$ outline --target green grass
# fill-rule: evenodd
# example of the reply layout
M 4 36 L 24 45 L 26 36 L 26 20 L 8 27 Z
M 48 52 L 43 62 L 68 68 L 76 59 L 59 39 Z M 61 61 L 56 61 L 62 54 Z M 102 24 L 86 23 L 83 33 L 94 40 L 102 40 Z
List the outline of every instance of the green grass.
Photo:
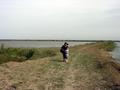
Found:
M 52 57 L 56 55 L 57 55 L 57 49 L 55 48 L 4 48 L 3 44 L 0 49 L 0 64 L 5 63 L 11 61 L 15 61 L 19 62 L 29 60 L 33 60 L 34 59 L 48 57 Z
M 113 51 L 114 50 L 116 46 L 115 42 L 109 41 L 105 42 L 101 42 L 99 46 L 100 49 L 103 49 L 107 51 Z

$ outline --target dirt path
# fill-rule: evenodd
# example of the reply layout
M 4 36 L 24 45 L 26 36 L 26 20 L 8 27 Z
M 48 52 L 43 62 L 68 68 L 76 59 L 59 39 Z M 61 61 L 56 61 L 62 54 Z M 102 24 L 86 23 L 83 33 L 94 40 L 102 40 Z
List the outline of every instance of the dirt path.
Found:
M 74 85 L 73 85 L 75 81 L 75 69 L 73 67 L 74 63 L 78 56 L 79 55 L 75 55 L 73 59 L 72 57 L 70 63 L 67 73 L 67 77 L 65 79 L 65 86 L 64 90 L 74 90 L 74 86 L 73 88 Z
M 91 54 L 95 53 L 99 53 L 95 50 L 97 49 L 94 50 L 94 45 L 90 45 L 83 47 L 76 50 L 75 54 L 72 56 L 69 67 L 67 73 L 68 76 L 65 79 L 65 86 L 64 90 L 112 90 L 108 87 L 107 86 L 107 79 L 105 80 L 101 79 L 104 78 L 104 74 L 105 74 L 104 72 L 100 73 L 102 71 L 99 69 L 97 69 L 95 65 L 98 64 L 94 62 L 96 61 L 91 55 L 89 56 L 90 55 L 86 56 L 88 55 L 84 53 L 86 52 L 90 52 Z
M 70 60 L 69 69 L 68 67 L 67 75 L 65 79 L 65 86 L 64 90 L 75 90 L 74 88 L 75 84 L 74 86 L 75 82 L 75 80 L 76 74 L 75 76 L 76 70 L 74 69 L 74 65 L 76 61 L 77 63 L 77 60 L 81 53 L 82 52 L 89 49 L 90 48 L 94 46 L 87 46 L 86 47 L 82 47 L 82 48 L 77 50 L 80 52 L 75 52 L 78 54 L 74 54 Z
M 66 78 L 65 79 L 65 86 L 64 90 L 74 90 L 74 86 L 73 88 L 74 85 L 73 85 L 75 81 L 75 68 L 74 70 L 73 66 L 79 55 L 77 53 L 75 56 L 74 54 L 70 60 L 69 59 L 70 63 L 69 61 L 70 64 L 68 69 Z M 82 51 L 83 51 L 89 47 L 84 47 L 79 50 Z

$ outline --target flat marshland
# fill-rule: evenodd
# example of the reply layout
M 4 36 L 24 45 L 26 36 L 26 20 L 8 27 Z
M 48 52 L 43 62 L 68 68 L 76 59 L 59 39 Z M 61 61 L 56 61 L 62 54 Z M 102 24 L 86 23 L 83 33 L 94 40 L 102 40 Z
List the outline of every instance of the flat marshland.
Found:
M 59 48 L 31 48 L 33 49 L 27 48 L 4 48 L 4 46 L 1 46 L 0 53 L 0 90 L 6 90 L 6 88 L 11 88 L 9 87 L 13 86 L 18 90 L 112 90 L 112 87 L 116 81 L 116 79 L 114 79 L 114 75 L 111 75 L 111 74 L 104 64 L 104 62 L 108 61 L 108 57 L 110 60 L 111 58 L 107 51 L 105 50 L 111 50 L 114 48 L 114 44 L 109 42 L 110 43 L 106 43 L 102 42 L 104 43 L 94 43 L 83 45 L 79 45 L 72 47 L 70 47 L 70 54 L 69 61 L 68 63 L 62 62 L 62 56 L 59 50 Z M 116 83 L 119 84 L 119 81 Z M 119 76 L 118 74 L 117 77 Z

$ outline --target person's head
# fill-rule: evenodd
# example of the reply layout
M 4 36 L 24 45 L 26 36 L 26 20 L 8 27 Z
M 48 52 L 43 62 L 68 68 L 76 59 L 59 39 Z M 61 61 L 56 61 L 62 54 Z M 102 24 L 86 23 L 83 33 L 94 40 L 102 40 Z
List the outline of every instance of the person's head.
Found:
M 65 47 L 68 47 L 69 44 L 66 42 L 64 44 Z

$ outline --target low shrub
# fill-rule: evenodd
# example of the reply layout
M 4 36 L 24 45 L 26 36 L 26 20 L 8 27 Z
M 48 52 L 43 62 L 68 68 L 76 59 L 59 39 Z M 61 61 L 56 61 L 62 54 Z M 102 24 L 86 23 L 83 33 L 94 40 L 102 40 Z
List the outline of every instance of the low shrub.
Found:
M 28 50 L 25 54 L 26 59 L 28 59 L 32 57 L 34 53 L 34 51 L 32 50 Z
M 27 60 L 28 59 L 29 59 L 33 56 L 34 52 L 34 50 L 30 49 L 22 49 L 24 50 L 20 50 L 18 53 L 18 56 L 23 57 Z

